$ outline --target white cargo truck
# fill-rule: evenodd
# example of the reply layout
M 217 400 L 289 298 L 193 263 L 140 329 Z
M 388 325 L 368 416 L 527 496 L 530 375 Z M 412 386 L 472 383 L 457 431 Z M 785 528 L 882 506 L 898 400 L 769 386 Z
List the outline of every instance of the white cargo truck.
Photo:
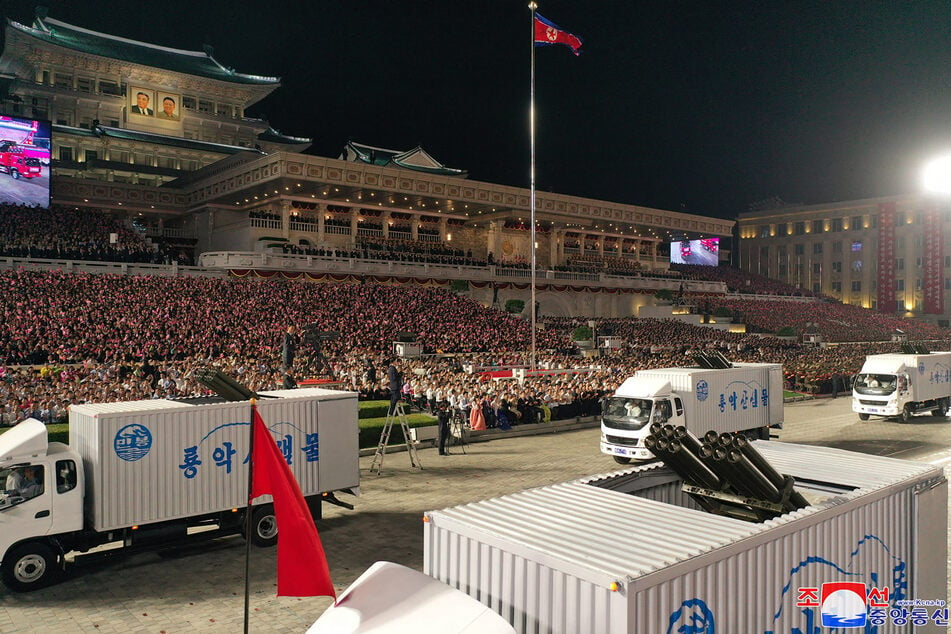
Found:
M 601 452 L 612 456 L 620 464 L 653 459 L 654 455 L 644 446 L 644 439 L 649 433 L 650 424 L 656 422 L 685 427 L 697 437 L 711 430 L 718 432 L 743 433 L 751 438 L 768 439 L 770 427 L 781 428 L 783 421 L 783 378 L 781 364 L 753 363 L 734 363 L 732 367 L 712 369 L 700 368 L 672 368 L 641 370 L 625 381 L 602 405 Z
M 30 590 L 52 583 L 64 569 L 67 554 L 84 553 L 103 544 L 147 548 L 166 546 L 189 537 L 196 539 L 244 531 L 247 507 L 251 409 L 248 402 L 225 402 L 209 399 L 195 404 L 182 401 L 159 400 L 71 406 L 68 445 L 49 441 L 44 424 L 30 418 L 0 436 L 0 571 L 3 582 L 12 590 Z M 340 490 L 359 495 L 357 394 L 315 388 L 262 392 L 257 409 L 285 457 L 316 517 L 322 501 L 344 504 L 333 495 Z M 275 544 L 278 529 L 269 496 L 260 496 L 253 505 L 251 541 L 260 546 Z
M 759 523 L 705 512 L 684 489 L 685 482 L 660 461 L 427 513 L 423 522 L 424 550 L 423 572 L 474 597 L 506 619 L 521 634 L 817 634 L 821 632 L 858 632 L 884 634 L 949 632 L 947 557 L 948 483 L 940 466 L 828 448 L 755 440 L 751 443 L 778 472 L 789 475 L 809 505 Z
M 864 422 L 872 415 L 887 417 L 899 417 L 907 423 L 915 413 L 928 412 L 935 416 L 945 415 L 951 403 L 951 352 L 936 352 L 928 354 L 889 354 L 869 355 L 854 382 L 852 408 Z

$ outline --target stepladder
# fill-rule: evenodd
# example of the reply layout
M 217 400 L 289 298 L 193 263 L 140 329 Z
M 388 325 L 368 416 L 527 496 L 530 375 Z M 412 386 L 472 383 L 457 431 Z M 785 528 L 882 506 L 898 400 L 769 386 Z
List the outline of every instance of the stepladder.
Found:
M 388 412 L 376 451 L 373 457 L 369 471 L 378 475 L 382 474 L 383 463 L 389 443 L 394 423 L 398 423 L 402 431 L 410 461 L 411 467 L 415 469 L 422 469 L 415 443 L 410 433 L 409 422 L 405 411 L 403 402 L 398 402 L 393 410 Z

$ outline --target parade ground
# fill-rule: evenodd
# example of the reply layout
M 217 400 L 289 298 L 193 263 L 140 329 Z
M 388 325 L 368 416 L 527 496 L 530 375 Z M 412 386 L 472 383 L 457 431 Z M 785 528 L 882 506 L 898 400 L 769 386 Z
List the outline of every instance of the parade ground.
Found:
M 423 470 L 413 470 L 406 452 L 387 453 L 381 476 L 368 473 L 372 456 L 361 457 L 361 497 L 343 499 L 355 503 L 354 511 L 327 505 L 318 527 L 338 593 L 374 562 L 387 559 L 421 571 L 423 562 L 422 519 L 423 512 L 623 468 L 598 452 L 599 428 L 586 428 L 467 444 L 465 453 L 455 446 L 452 455 L 440 457 L 432 447 L 418 451 Z M 195 546 L 166 551 L 97 558 L 75 564 L 64 582 L 32 593 L 16 594 L 0 588 L 0 633 L 37 632 L 161 633 L 205 631 L 236 632 L 243 628 L 245 543 L 241 537 L 226 537 Z M 951 420 L 923 416 L 910 424 L 873 420 L 861 424 L 850 410 L 848 397 L 786 404 L 786 427 L 779 435 L 780 441 L 822 445 L 941 464 L 951 463 Z M 330 603 L 330 598 L 276 598 L 276 550 L 251 548 L 250 631 L 255 632 L 304 632 Z

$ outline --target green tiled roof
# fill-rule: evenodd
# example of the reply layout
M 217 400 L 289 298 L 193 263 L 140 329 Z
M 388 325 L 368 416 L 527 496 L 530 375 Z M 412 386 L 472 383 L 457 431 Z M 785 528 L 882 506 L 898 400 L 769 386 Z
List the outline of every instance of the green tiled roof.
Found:
M 280 78 L 242 74 L 223 66 L 215 60 L 209 47 L 203 52 L 179 50 L 105 34 L 75 26 L 46 17 L 37 16 L 31 28 L 8 19 L 8 24 L 19 31 L 40 40 L 81 52 L 186 74 L 199 76 L 234 83 L 260 85 L 278 85 Z
M 309 138 L 296 137 L 285 135 L 276 130 L 272 127 L 269 127 L 266 131 L 259 134 L 257 139 L 265 141 L 288 144 L 309 144 L 313 142 L 313 140 Z
M 435 159 L 419 146 L 407 151 L 399 151 L 365 145 L 352 141 L 348 141 L 343 158 L 350 157 L 352 161 L 382 166 L 395 167 L 432 174 L 440 175 L 465 177 L 467 174 L 466 170 L 447 167 Z
M 173 147 L 223 154 L 236 154 L 242 152 L 251 152 L 257 154 L 265 154 L 261 150 L 245 147 L 208 142 L 158 134 L 104 126 L 98 126 L 93 130 L 53 124 L 52 128 L 54 133 L 68 135 L 108 137 L 144 142 Z

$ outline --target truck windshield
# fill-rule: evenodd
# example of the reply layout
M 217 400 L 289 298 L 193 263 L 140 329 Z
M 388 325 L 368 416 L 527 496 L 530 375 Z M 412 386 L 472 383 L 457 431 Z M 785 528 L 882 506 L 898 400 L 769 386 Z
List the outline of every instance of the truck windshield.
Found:
M 44 491 L 43 480 L 44 471 L 42 465 L 16 465 L 8 468 L 0 469 L 0 494 L 0 511 L 41 495 Z
M 897 378 L 895 374 L 886 374 L 864 373 L 857 375 L 854 385 L 854 388 L 857 393 L 867 395 L 890 395 L 896 390 Z
M 648 422 L 653 402 L 649 399 L 621 397 L 610 397 L 605 402 L 602 419 L 606 426 L 622 429 L 629 429 L 636 430 L 641 428 Z

